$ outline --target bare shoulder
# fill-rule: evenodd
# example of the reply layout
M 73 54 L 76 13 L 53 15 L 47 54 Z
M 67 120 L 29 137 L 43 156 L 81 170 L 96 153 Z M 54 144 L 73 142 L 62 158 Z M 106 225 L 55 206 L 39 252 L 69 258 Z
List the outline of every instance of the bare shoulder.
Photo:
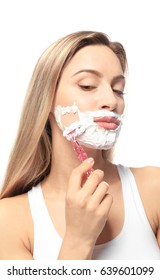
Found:
M 0 259 L 32 259 L 30 239 L 29 236 L 31 236 L 32 228 L 32 222 L 27 195 L 28 194 L 19 195 L 14 197 L 1 199 L 0 202 L 0 229 L 1 227 L 0 234 Z
M 160 191 L 160 167 L 148 166 L 144 167 L 138 168 L 131 168 L 131 172 L 132 171 L 134 175 L 137 180 L 141 181 L 141 183 L 143 183 L 148 186 L 148 188 L 156 189 L 154 190 Z
M 134 176 L 141 195 L 145 198 L 152 202 L 153 207 L 155 206 L 160 212 L 160 167 L 148 166 L 147 167 L 137 168 L 131 168 L 131 170 Z
M 7 198 L 5 198 L 0 200 L 0 216 L 1 220 L 9 220 L 7 221 L 11 223 L 13 220 L 15 224 L 18 220 L 20 222 L 23 218 L 24 220 L 24 216 L 26 216 L 28 211 L 29 211 L 27 194 L 24 194 L 16 196 Z
M 135 178 L 141 197 L 147 215 L 153 230 L 155 233 L 159 245 L 160 247 L 160 167 L 146 166 L 148 167 L 136 168 L 131 168 L 131 170 Z

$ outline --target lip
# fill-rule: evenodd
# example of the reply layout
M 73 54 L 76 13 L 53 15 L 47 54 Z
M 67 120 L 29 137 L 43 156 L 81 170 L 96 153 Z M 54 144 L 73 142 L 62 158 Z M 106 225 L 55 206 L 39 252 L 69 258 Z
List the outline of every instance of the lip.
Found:
M 120 123 L 120 121 L 114 117 L 104 117 L 102 118 L 95 118 L 94 121 L 95 123 L 96 121 L 97 125 L 105 129 L 112 130 L 113 130 L 117 129 Z

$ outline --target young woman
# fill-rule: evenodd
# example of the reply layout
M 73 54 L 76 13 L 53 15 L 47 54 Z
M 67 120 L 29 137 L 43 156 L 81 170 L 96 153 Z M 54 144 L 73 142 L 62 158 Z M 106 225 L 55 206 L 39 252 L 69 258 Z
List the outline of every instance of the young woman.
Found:
M 98 32 L 81 31 L 71 34 L 61 39 L 52 45 L 43 53 L 36 66 L 28 90 L 16 142 L 10 158 L 0 202 L 0 259 L 83 259 L 160 259 L 160 172 L 159 168 L 150 167 L 130 169 L 121 165 L 117 166 L 109 161 L 109 152 L 115 144 L 120 131 L 124 109 L 124 103 L 123 92 L 125 84 L 126 56 L 123 46 L 117 42 L 111 42 L 105 34 Z

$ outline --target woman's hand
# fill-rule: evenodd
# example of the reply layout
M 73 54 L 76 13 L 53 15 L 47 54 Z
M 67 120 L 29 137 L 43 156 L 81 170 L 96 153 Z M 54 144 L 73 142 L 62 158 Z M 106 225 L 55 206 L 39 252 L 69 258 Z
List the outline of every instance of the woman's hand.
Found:
M 102 170 L 94 170 L 84 183 L 84 178 L 87 171 L 93 166 L 94 162 L 93 158 L 88 158 L 90 159 L 85 160 L 81 165 L 74 169 L 71 175 L 69 182 L 68 191 L 66 195 L 66 231 L 62 246 L 68 243 L 70 253 L 67 258 L 70 259 L 87 259 L 91 258 L 95 243 L 99 235 L 103 229 L 107 219 L 110 208 L 112 204 L 112 196 L 108 192 L 109 187 L 107 183 L 103 181 L 104 174 Z

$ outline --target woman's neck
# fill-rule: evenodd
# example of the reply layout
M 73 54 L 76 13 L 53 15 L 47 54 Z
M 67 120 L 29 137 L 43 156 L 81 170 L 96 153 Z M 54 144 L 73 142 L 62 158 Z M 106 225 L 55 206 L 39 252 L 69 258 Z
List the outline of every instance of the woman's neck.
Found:
M 58 192 L 66 192 L 67 190 L 68 182 L 72 172 L 74 168 L 78 167 L 79 164 L 80 166 L 80 162 L 75 152 L 71 143 L 65 139 L 64 139 L 63 143 L 59 143 L 58 147 L 56 148 L 53 147 L 51 170 L 50 173 L 44 182 L 49 186 L 53 189 L 53 185 L 54 186 L 54 190 Z M 98 150 L 88 149 L 84 148 L 85 151 L 88 156 L 89 157 L 93 157 L 95 162 L 93 169 L 100 169 L 104 171 L 105 172 L 107 161 L 103 158 L 102 151 Z

